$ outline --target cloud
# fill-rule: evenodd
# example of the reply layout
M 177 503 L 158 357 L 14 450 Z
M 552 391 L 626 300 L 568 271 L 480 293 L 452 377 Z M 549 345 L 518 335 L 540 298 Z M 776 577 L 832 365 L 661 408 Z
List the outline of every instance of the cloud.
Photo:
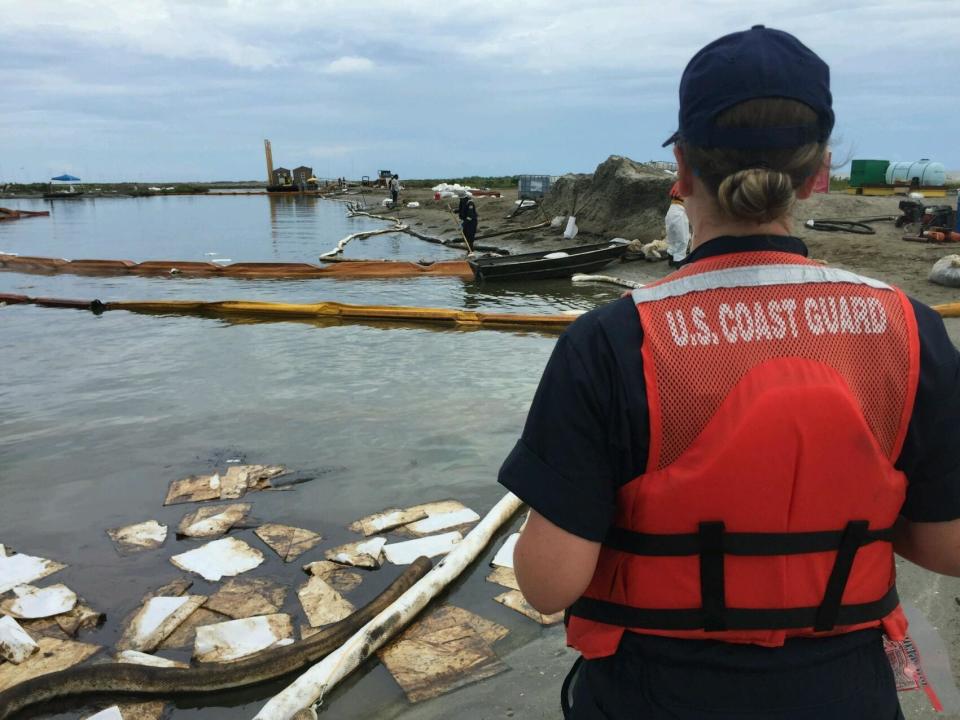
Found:
M 356 56 L 343 56 L 329 63 L 325 68 L 325 72 L 329 74 L 353 74 L 371 72 L 376 66 L 374 62 L 368 58 Z
M 263 137 L 293 157 L 314 158 L 327 174 L 370 173 L 380 166 L 403 168 L 404 175 L 443 175 L 459 169 L 488 174 L 497 172 L 589 170 L 612 151 L 645 159 L 665 156 L 658 143 L 675 128 L 679 74 L 694 51 L 719 35 L 761 23 L 793 32 L 831 64 L 839 134 L 864 152 L 886 157 L 932 156 L 958 168 L 960 157 L 948 119 L 960 112 L 960 100 L 935 82 L 955 72 L 956 58 L 929 41 L 929 28 L 942 28 L 944 36 L 960 34 L 960 3 L 948 0 L 915 0 L 905 15 L 902 0 L 708 0 L 670 5 L 632 0 L 488 0 L 469 9 L 432 0 L 372 0 L 361 4 L 327 0 L 153 0 L 148 3 L 99 0 L 1 2 L 0 43 L 4 79 L 12 91 L 0 97 L 0 162 L 7 168 L 43 163 L 45 138 L 60 143 L 52 157 L 77 157 L 93 171 L 131 173 L 147 163 L 172 175 L 194 157 L 202 157 L 212 177 L 259 177 Z M 909 81 L 903 67 L 904 52 L 933 84 Z M 124 148 L 108 156 L 100 148 Z

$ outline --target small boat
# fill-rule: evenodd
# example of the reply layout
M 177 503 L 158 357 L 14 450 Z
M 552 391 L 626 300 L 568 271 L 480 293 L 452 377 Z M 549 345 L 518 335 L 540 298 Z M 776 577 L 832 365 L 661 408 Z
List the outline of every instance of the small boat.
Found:
M 61 192 L 48 192 L 43 194 L 43 198 L 48 200 L 59 199 L 80 199 L 85 195 L 84 191 L 63 191 Z
M 583 245 L 556 250 L 505 256 L 495 256 L 467 258 L 477 280 L 533 280 L 570 277 L 577 273 L 586 273 L 598 270 L 619 259 L 626 253 L 628 242 L 620 240 L 613 240 L 604 243 Z

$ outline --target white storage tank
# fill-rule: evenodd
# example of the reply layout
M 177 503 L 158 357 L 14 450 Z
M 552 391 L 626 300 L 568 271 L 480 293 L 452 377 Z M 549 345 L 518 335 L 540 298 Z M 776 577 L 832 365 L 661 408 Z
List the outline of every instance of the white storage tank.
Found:
M 914 162 L 891 162 L 886 171 L 886 184 L 891 185 L 898 183 L 903 183 L 925 187 L 942 187 L 946 181 L 945 166 L 941 163 L 932 161 L 928 159 L 922 159 Z

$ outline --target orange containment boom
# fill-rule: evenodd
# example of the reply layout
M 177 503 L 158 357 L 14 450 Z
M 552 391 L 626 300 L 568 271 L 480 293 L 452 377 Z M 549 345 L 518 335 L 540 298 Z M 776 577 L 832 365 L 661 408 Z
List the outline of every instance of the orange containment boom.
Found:
M 355 305 L 336 302 L 322 302 L 310 304 L 299 304 L 253 301 L 130 301 L 108 302 L 58 298 L 42 298 L 0 293 L 0 303 L 15 304 L 32 304 L 48 307 L 90 310 L 97 313 L 115 310 L 124 310 L 138 313 L 172 315 L 194 315 L 246 320 L 328 320 L 336 322 L 390 322 L 408 324 L 444 325 L 459 328 L 469 328 L 563 330 L 578 316 L 573 313 L 552 315 L 487 313 L 453 309 L 397 306 Z
M 50 216 L 50 211 L 31 211 L 12 209 L 0 207 L 0 221 L 8 221 L 31 217 Z
M 275 278 L 319 278 L 328 277 L 345 279 L 413 277 L 428 276 L 473 279 L 474 274 L 467 261 L 439 261 L 427 264 L 403 261 L 347 261 L 323 266 L 305 263 L 261 262 L 243 262 L 227 265 L 198 261 L 149 261 L 138 263 L 129 260 L 65 259 L 14 255 L 0 253 L 0 270 L 33 274 L 124 275 L 153 276 L 227 277 L 264 279 Z

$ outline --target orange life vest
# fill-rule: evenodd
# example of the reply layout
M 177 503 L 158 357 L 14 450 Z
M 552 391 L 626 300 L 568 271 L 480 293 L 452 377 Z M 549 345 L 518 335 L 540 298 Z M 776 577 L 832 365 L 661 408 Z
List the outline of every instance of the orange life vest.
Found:
M 893 639 L 902 639 L 907 627 L 896 593 L 891 530 L 905 499 L 906 477 L 894 467 L 909 423 L 918 380 L 919 343 L 913 311 L 904 293 L 883 283 L 817 264 L 793 253 L 762 251 L 708 257 L 633 293 L 644 333 L 642 348 L 650 433 L 646 472 L 619 488 L 614 526 L 603 543 L 595 573 L 584 595 L 569 609 L 567 641 L 589 659 L 614 654 L 625 631 L 675 637 L 780 646 L 790 637 L 841 633 L 880 625 Z

